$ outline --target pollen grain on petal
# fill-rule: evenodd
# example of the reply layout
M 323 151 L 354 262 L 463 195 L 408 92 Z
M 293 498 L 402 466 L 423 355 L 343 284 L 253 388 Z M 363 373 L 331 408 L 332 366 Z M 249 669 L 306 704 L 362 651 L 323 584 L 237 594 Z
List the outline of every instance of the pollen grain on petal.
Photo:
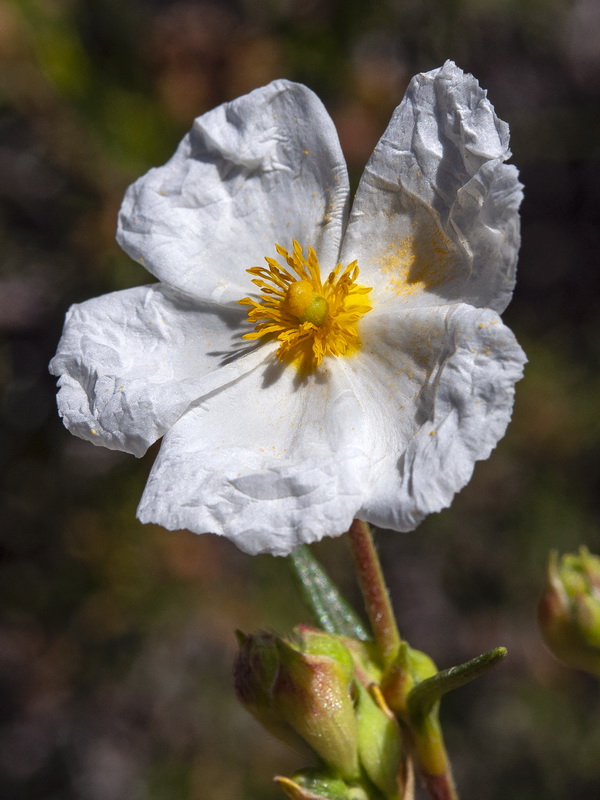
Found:
M 353 262 L 345 267 L 338 263 L 323 282 L 317 254 L 310 246 L 305 257 L 300 243 L 294 240 L 291 252 L 277 244 L 275 249 L 285 265 L 270 257 L 264 258 L 268 267 L 253 267 L 247 270 L 260 292 L 258 301 L 246 296 L 238 302 L 249 307 L 248 318 L 254 325 L 254 330 L 243 335 L 243 338 L 256 340 L 266 336 L 280 341 L 277 356 L 281 361 L 295 365 L 303 376 L 312 373 L 321 363 L 325 356 L 348 356 L 360 348 L 358 322 L 372 307 L 368 297 L 371 289 L 357 283 L 359 272 L 357 263 Z
M 392 242 L 382 252 L 377 260 L 387 281 L 387 289 L 397 296 L 410 296 L 435 289 L 459 277 L 464 270 L 464 265 L 456 246 L 438 227 L 431 223 L 422 223 L 417 235 L 411 235 L 404 239 Z

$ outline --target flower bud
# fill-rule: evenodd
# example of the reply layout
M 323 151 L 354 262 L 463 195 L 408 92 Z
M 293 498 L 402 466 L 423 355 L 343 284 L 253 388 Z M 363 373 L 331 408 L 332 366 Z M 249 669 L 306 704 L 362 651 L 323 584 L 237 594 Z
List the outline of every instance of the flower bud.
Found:
M 380 684 L 383 676 L 383 668 L 380 661 L 380 655 L 378 645 L 373 641 L 363 641 L 343 636 L 341 640 L 351 656 L 354 664 L 354 672 L 356 680 L 360 682 L 366 689 L 375 684 Z
M 386 798 L 399 798 L 401 794 L 400 781 L 403 762 L 403 749 L 400 729 L 397 720 L 387 707 L 379 689 L 373 686 L 371 693 L 360 684 L 357 684 L 358 698 L 356 711 L 358 723 L 358 738 L 359 758 L 370 780 L 382 791 Z
M 359 771 L 357 740 L 357 723 L 354 712 L 353 696 L 354 686 L 354 668 L 351 656 L 338 638 L 306 627 L 297 627 L 292 638 L 286 639 L 270 634 L 244 637 L 234 669 L 235 686 L 238 697 L 250 712 L 272 733 L 299 750 L 298 739 L 304 740 L 335 774 L 350 780 L 357 778 Z
M 600 558 L 591 554 L 582 546 L 578 554 L 568 554 L 559 559 L 555 550 L 550 555 L 545 588 L 539 603 L 538 615 L 541 632 L 547 645 L 554 655 L 568 666 L 584 670 L 600 677 Z

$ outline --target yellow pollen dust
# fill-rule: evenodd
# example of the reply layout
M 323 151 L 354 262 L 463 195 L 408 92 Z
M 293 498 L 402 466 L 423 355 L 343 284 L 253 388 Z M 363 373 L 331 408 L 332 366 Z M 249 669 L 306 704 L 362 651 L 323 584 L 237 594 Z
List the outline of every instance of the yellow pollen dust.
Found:
M 252 281 L 260 290 L 259 300 L 244 298 L 238 302 L 249 307 L 248 318 L 254 325 L 254 330 L 242 336 L 247 339 L 256 340 L 262 337 L 274 338 L 281 342 L 276 354 L 281 361 L 294 364 L 303 375 L 313 372 L 327 355 L 340 356 L 353 354 L 361 347 L 357 327 L 359 320 L 372 308 L 368 298 L 371 288 L 356 284 L 359 272 L 356 260 L 344 268 L 339 264 L 329 274 L 325 281 L 321 281 L 320 268 L 315 251 L 309 246 L 306 259 L 299 243 L 294 240 L 291 253 L 276 244 L 276 250 L 286 266 L 271 258 L 265 258 L 268 267 L 252 267 L 246 271 L 254 277 Z

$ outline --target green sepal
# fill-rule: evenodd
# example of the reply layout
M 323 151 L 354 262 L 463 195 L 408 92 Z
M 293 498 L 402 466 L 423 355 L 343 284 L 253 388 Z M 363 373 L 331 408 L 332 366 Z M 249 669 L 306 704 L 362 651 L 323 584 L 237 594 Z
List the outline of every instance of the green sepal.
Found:
M 308 768 L 298 772 L 290 778 L 277 777 L 273 779 L 291 800 L 350 800 L 348 788 L 341 778 L 329 775 L 321 770 Z
M 261 633 L 254 635 L 245 635 L 240 630 L 236 632 L 240 648 L 233 666 L 234 686 L 238 701 L 273 735 L 301 754 L 305 754 L 308 750 L 305 743 L 282 714 L 273 699 L 273 689 L 279 670 L 279 655 L 276 635 L 269 633 Z
M 409 693 L 407 699 L 407 706 L 409 718 L 413 725 L 419 726 L 430 714 L 443 695 L 470 682 L 486 672 L 505 658 L 507 651 L 505 647 L 498 647 L 490 651 L 460 665 L 438 672 L 416 684 Z
M 372 638 L 360 618 L 340 593 L 338 589 L 306 545 L 302 545 L 292 552 L 289 559 L 294 574 L 297 580 L 302 597 L 322 629 L 332 635 L 338 635 L 355 638 L 365 642 Z
M 291 800 L 385 800 L 375 787 L 368 785 L 368 779 L 365 778 L 365 786 L 362 781 L 351 783 L 346 783 L 340 778 L 320 768 L 306 768 L 300 770 L 290 778 L 277 776 L 274 780 Z
M 293 639 L 277 638 L 279 669 L 272 688 L 273 704 L 282 716 L 333 772 L 347 780 L 354 780 L 360 775 L 357 745 L 357 726 L 352 695 L 352 687 L 354 683 L 354 668 L 352 658 L 340 640 L 321 631 L 304 628 L 295 628 Z

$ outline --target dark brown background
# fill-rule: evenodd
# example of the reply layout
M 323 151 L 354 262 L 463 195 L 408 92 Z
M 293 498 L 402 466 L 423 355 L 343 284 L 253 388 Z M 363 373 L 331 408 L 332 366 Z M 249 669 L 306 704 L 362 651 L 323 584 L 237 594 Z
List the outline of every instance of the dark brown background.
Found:
M 298 766 L 294 756 L 268 737 L 235 703 L 229 684 L 236 629 L 286 628 L 305 618 L 284 560 L 245 557 L 226 541 L 138 525 L 134 511 L 155 451 L 140 461 L 77 441 L 63 429 L 55 413 L 53 380 L 46 374 L 69 303 L 149 280 L 143 270 L 120 252 L 114 242 L 115 217 L 125 186 L 146 169 L 167 159 L 195 115 L 279 76 L 303 81 L 320 95 L 336 122 L 354 183 L 412 75 L 453 58 L 486 86 L 499 115 L 511 124 L 514 158 L 526 187 L 519 285 L 506 317 L 530 357 L 509 434 L 448 511 L 429 519 L 416 533 L 378 535 L 402 630 L 445 667 L 503 643 L 510 658 L 491 675 L 445 699 L 442 714 L 463 800 L 595 800 L 600 794 L 600 707 L 597 682 L 562 667 L 545 652 L 535 626 L 535 605 L 549 548 L 575 549 L 581 542 L 600 552 L 599 512 L 600 414 L 599 258 L 600 226 L 600 13 L 596 0 L 439 0 L 274 0 L 235 2 L 166 2 L 135 0 L 0 0 L 0 327 L 0 462 L 3 473 L 0 507 L 1 664 L 0 797 L 15 800 L 270 800 L 280 796 L 269 780 Z M 316 548 L 347 592 L 356 595 L 345 542 L 333 539 Z

